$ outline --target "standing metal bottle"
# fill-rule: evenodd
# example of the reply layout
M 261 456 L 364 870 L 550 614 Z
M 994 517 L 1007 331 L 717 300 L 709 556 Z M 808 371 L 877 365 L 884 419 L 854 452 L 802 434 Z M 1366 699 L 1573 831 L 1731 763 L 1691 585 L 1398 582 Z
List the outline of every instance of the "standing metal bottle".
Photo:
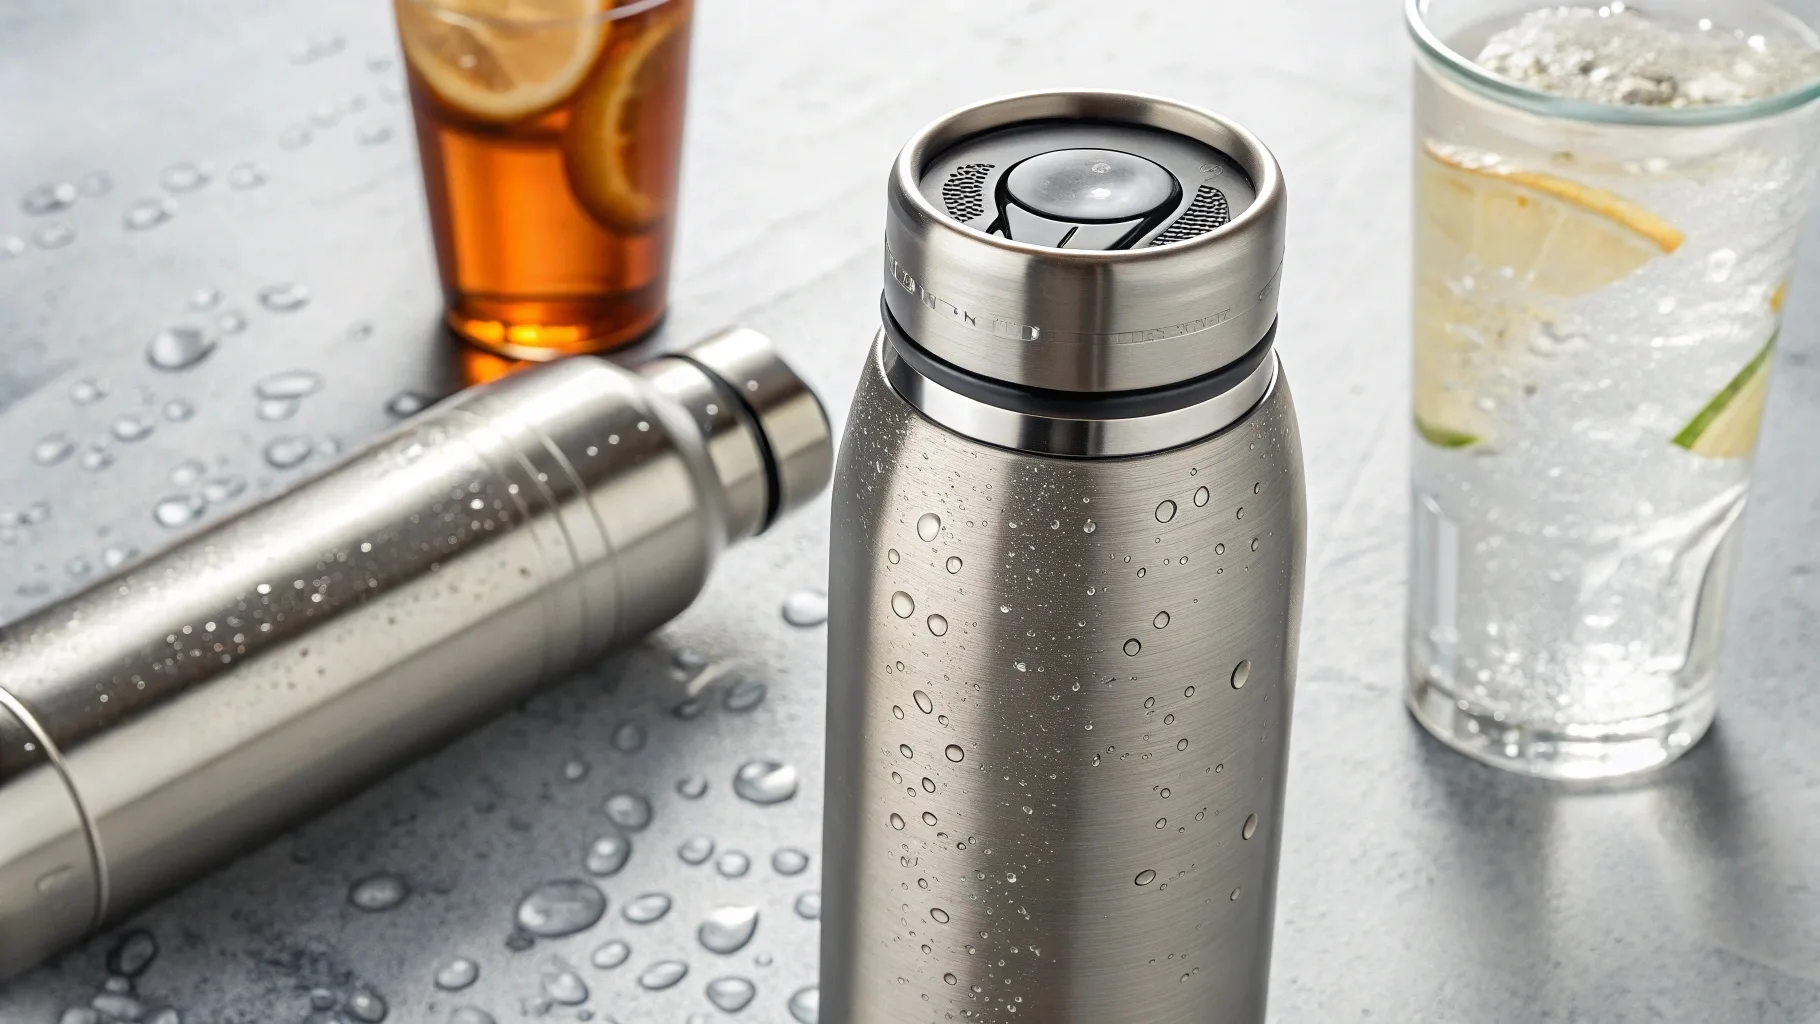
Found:
M 923 130 L 901 153 L 889 182 L 884 323 L 856 396 L 836 474 L 833 532 L 821 1019 L 827 1022 L 1263 1022 L 1302 583 L 1305 516 L 1300 447 L 1289 395 L 1273 350 L 1285 220 L 1285 191 L 1275 159 L 1247 130 L 1192 106 L 1126 93 L 1056 92 L 1011 96 L 955 112 Z

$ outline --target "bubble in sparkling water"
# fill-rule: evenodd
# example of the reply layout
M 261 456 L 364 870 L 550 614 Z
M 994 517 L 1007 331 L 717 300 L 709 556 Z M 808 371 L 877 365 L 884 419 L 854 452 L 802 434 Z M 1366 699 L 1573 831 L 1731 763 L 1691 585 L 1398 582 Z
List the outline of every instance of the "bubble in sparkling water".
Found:
M 444 991 L 458 991 L 473 985 L 479 976 L 479 967 L 476 962 L 465 957 L 457 956 L 445 962 L 436 969 L 433 980 L 435 986 Z
M 706 793 L 709 787 L 708 781 L 704 777 L 693 775 L 680 778 L 675 787 L 678 794 L 689 800 L 699 799 Z
M 1156 877 L 1156 872 L 1150 869 L 1146 869 L 1139 872 L 1134 879 L 1135 884 L 1139 886 L 1144 886 L 1150 884 Z
M 945 635 L 949 628 L 948 620 L 940 614 L 932 614 L 927 618 L 926 623 L 931 633 L 935 636 L 940 637 Z
M 705 863 L 712 855 L 715 848 L 715 842 L 710 836 L 698 835 L 686 839 L 678 848 L 678 856 L 684 862 L 691 865 L 699 865 Z
M 377 1024 L 385 1019 L 389 1009 L 384 999 L 372 990 L 360 989 L 351 994 L 347 1001 L 348 1011 L 354 1018 L 366 1024 Z
M 44 225 L 35 230 L 32 235 L 33 240 L 40 248 L 50 250 L 64 247 L 75 241 L 76 233 L 74 228 L 66 224 L 59 222 Z
M 150 417 L 140 414 L 132 413 L 117 417 L 110 426 L 110 432 L 117 440 L 129 443 L 139 441 L 150 435 L 156 426 Z
M 721 955 L 731 955 L 747 945 L 755 933 L 758 924 L 759 910 L 753 906 L 723 906 L 709 913 L 698 928 L 697 937 L 702 946 L 710 952 Z
M 610 737 L 610 744 L 621 753 L 634 754 L 642 751 L 648 741 L 648 731 L 642 723 L 636 720 L 627 720 L 616 727 Z
M 545 996 L 555 1003 L 563 1005 L 577 1005 L 586 1001 L 589 995 L 588 987 L 580 977 L 570 970 L 558 968 L 543 971 L 540 980 L 540 986 Z
M 915 611 L 915 602 L 909 594 L 903 591 L 896 591 L 891 597 L 890 602 L 893 612 L 900 618 L 907 618 Z
M 637 924 L 650 924 L 664 917 L 673 905 L 672 897 L 664 893 L 654 892 L 641 895 L 628 902 L 622 910 L 622 916 L 629 922 Z
M 230 188 L 237 190 L 250 190 L 264 185 L 269 179 L 266 171 L 257 163 L 246 162 L 234 165 L 230 170 L 226 179 Z
M 430 397 L 419 392 L 406 391 L 397 394 L 387 401 L 385 410 L 391 417 L 403 419 L 416 414 L 432 403 Z
M 1131 656 L 1137 655 L 1141 650 L 1141 642 L 1135 638 L 1130 638 L 1123 645 L 1123 650 L 1126 655 Z
M 915 703 L 919 710 L 925 714 L 929 714 L 933 712 L 933 701 L 929 694 L 923 690 L 918 689 L 913 692 L 913 698 Z
M 964 759 L 964 750 L 959 744 L 949 744 L 945 749 L 944 753 L 949 761 L 958 763 Z
M 267 376 L 255 383 L 255 394 L 262 399 L 297 399 L 313 394 L 323 387 L 323 378 L 319 374 L 306 370 L 290 370 Z
M 821 914 L 821 894 L 819 890 L 811 890 L 800 893 L 794 902 L 794 909 L 798 916 L 805 920 L 818 920 Z
M 800 874 L 808 868 L 809 856 L 801 850 L 785 846 L 775 851 L 771 858 L 771 866 L 778 875 L 791 876 Z
M 604 805 L 605 812 L 609 819 L 621 827 L 633 831 L 642 830 L 650 824 L 653 816 L 652 806 L 647 798 L 640 795 L 628 792 L 619 792 L 608 797 Z
M 264 448 L 264 457 L 268 464 L 277 469 L 288 469 L 298 465 L 308 458 L 314 449 L 314 443 L 307 437 L 287 435 L 273 440 Z
M 129 978 L 136 978 L 143 974 L 155 959 L 158 952 L 157 942 L 151 932 L 143 929 L 133 929 L 122 936 L 106 954 L 106 967 L 113 975 Z
M 605 912 L 608 903 L 605 895 L 591 883 L 576 879 L 562 879 L 542 883 L 530 890 L 519 903 L 514 914 L 515 923 L 525 932 L 538 937 L 558 937 L 574 934 L 593 926 Z
M 160 184 L 169 191 L 182 193 L 196 190 L 207 184 L 212 175 L 208 165 L 185 161 L 165 167 L 159 175 Z
M 274 312 L 293 312 L 308 304 L 311 296 L 307 287 L 298 283 L 287 282 L 269 286 L 260 290 L 258 300 L 263 307 Z
M 1253 813 L 1247 816 L 1242 828 L 1242 837 L 1246 840 L 1253 838 L 1257 828 L 1257 815 Z
M 1154 628 L 1159 629 L 1166 628 L 1170 622 L 1170 617 L 1168 611 L 1159 611 L 1153 621 Z
M 409 886 L 401 876 L 391 873 L 380 873 L 356 881 L 348 890 L 348 901 L 357 908 L 369 912 L 381 912 L 390 910 L 403 903 L 410 893 Z
M 594 950 L 590 957 L 590 964 L 601 969 L 612 969 L 622 965 L 628 960 L 631 952 L 630 946 L 622 940 L 614 939 L 606 942 Z
M 750 858 L 745 853 L 738 851 L 726 851 L 716 861 L 715 867 L 717 872 L 724 877 L 730 878 L 743 877 L 750 869 Z
M 189 524 L 201 516 L 205 507 L 201 499 L 191 495 L 169 497 L 161 501 L 154 507 L 153 517 L 162 526 L 174 529 Z
M 67 209 L 77 201 L 78 191 L 74 184 L 67 182 L 54 182 L 37 186 L 29 190 L 21 197 L 20 204 L 22 211 L 30 215 L 42 215 Z
M 961 558 L 957 556 L 950 556 L 946 561 L 945 566 L 947 571 L 951 574 L 958 574 L 963 567 L 963 562 Z
M 176 204 L 164 196 L 139 199 L 127 207 L 122 216 L 123 225 L 129 230 L 144 231 L 168 222 L 176 213 Z
M 617 834 L 603 834 L 590 841 L 584 855 L 584 868 L 592 875 L 603 877 L 614 875 L 625 866 L 632 852 L 632 847 L 628 838 Z
M 706 995 L 710 1002 L 723 1012 L 736 1013 L 746 1007 L 756 995 L 756 987 L 750 980 L 735 976 L 728 976 L 711 980 L 706 988 Z
M 924 513 L 918 520 L 916 525 L 917 533 L 920 539 L 926 542 L 933 542 L 939 535 L 941 528 L 941 519 L 936 513 Z
M 824 623 L 828 616 L 828 600 L 825 591 L 806 589 L 791 593 L 785 600 L 781 609 L 784 620 L 790 625 L 802 628 L 812 627 Z
M 1174 517 L 1177 510 L 1176 503 L 1171 500 L 1165 500 L 1156 507 L 1155 518 L 1162 523 L 1169 523 Z
M 1231 684 L 1234 689 L 1242 689 L 1247 682 L 1251 668 L 1250 660 L 1241 660 L 1231 674 Z
M 56 465 L 67 459 L 76 450 L 76 443 L 67 434 L 59 432 L 48 435 L 41 439 L 33 446 L 31 456 L 34 462 L 42 466 Z
M 672 987 L 682 980 L 688 972 L 688 964 L 677 960 L 664 960 L 651 965 L 637 979 L 640 986 L 650 991 L 659 991 Z
M 727 710 L 737 713 L 743 713 L 751 710 L 764 700 L 768 691 L 767 685 L 761 681 L 742 676 L 729 687 L 723 698 L 723 704 Z
M 470 1006 L 462 1006 L 454 1010 L 449 1017 L 448 1024 L 497 1024 L 496 1019 L 486 1011 Z
M 755 760 L 744 763 L 736 772 L 733 781 L 733 788 L 736 795 L 752 803 L 764 805 L 775 804 L 791 799 L 796 794 L 798 786 L 798 773 L 793 766 L 770 760 Z

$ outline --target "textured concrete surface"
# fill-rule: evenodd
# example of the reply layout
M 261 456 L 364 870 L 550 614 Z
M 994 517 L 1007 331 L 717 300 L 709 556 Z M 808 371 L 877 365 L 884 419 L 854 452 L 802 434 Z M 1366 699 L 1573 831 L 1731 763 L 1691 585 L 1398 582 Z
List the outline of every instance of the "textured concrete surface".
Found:
M 772 331 L 840 414 L 875 324 L 883 175 L 901 139 L 941 111 L 997 91 L 1096 84 L 1168 93 L 1235 115 L 1276 147 L 1290 181 L 1292 233 L 1281 339 L 1301 408 L 1312 515 L 1309 582 L 1270 1013 L 1276 1021 L 1820 1022 L 1820 692 L 1809 659 L 1820 630 L 1820 482 L 1807 440 L 1820 435 L 1812 260 L 1795 282 L 1726 652 L 1720 725 L 1683 763 L 1627 787 L 1572 791 L 1502 775 L 1444 751 L 1412 725 L 1399 705 L 1406 464 L 1407 56 L 1394 3 L 974 2 L 864 3 L 702 1 L 673 316 L 659 346 L 735 321 Z M 383 428 L 392 394 L 444 391 L 460 377 L 455 350 L 437 334 L 434 276 L 387 5 L 365 0 L 226 5 L 177 0 L 124 4 L 14 0 L 0 8 L 0 234 L 25 238 L 25 251 L 0 263 L 0 511 L 49 510 L 0 542 L 0 621 L 53 600 L 101 570 L 108 549 L 149 551 L 173 538 L 150 514 L 186 458 L 252 482 L 211 517 L 275 492 L 329 454 L 286 472 L 269 468 L 260 452 L 281 435 L 350 444 Z M 361 991 L 382 995 L 393 1021 L 438 1021 L 471 1004 L 508 1021 L 541 1011 L 542 976 L 567 962 L 592 990 L 586 1004 L 549 1010 L 551 1019 L 786 1021 L 790 994 L 814 982 L 815 925 L 794 908 L 818 884 L 823 634 L 783 623 L 779 603 L 824 577 L 825 503 L 725 560 L 704 601 L 644 647 L 562 687 L 148 909 L 135 919 L 161 946 L 136 995 L 193 1023 L 293 1021 L 362 1009 Z M 592 931 L 515 953 L 505 946 L 513 905 L 537 881 L 581 874 L 585 842 L 607 829 L 603 799 L 619 790 L 648 794 L 657 811 L 622 872 L 603 880 L 609 915 Z M 100 993 L 115 931 L 0 989 L 0 1022 L 43 1024 Z M 195 289 L 216 287 L 249 324 L 194 372 L 162 375 L 143 361 L 147 337 L 187 318 Z M 37 439 L 61 430 L 88 446 L 122 413 L 159 410 L 176 397 L 198 411 L 133 443 L 107 442 L 115 462 L 98 472 L 32 462 Z M 767 699 L 744 714 L 716 702 L 693 722 L 666 713 L 682 688 L 673 653 L 682 648 L 768 684 Z M 183 160 L 210 162 L 214 177 L 150 232 L 121 228 L 128 204 L 160 193 L 159 170 Z M 252 381 L 291 367 L 321 372 L 327 386 L 284 423 L 257 419 Z M 803 779 L 795 799 L 764 809 L 732 797 L 731 772 L 753 756 L 792 763 Z M 694 931 L 709 910 L 729 903 L 759 907 L 757 937 L 732 957 L 705 952 Z M 27 217 L 15 199 L 32 186 L 100 170 L 113 188 L 50 217 Z M 395 910 L 370 914 L 349 905 L 349 886 L 379 871 L 401 874 L 412 894 Z M 694 834 L 751 857 L 743 877 L 684 863 L 675 849 Z M 758 994 L 738 1015 L 717 1012 L 703 987 L 727 974 L 751 978 Z M 260 309 L 256 291 L 279 281 L 307 284 L 312 302 L 288 315 Z M 452 995 L 431 984 L 437 965 L 458 954 L 479 962 L 479 982 Z M 647 891 L 674 897 L 667 917 L 629 924 L 621 908 Z M 689 964 L 680 984 L 650 993 L 635 978 L 665 958 Z M 630 942 L 631 959 L 614 970 L 589 965 L 589 952 L 612 937 Z M 808 871 L 784 877 L 769 862 L 781 845 L 809 852 Z M 650 731 L 641 751 L 618 751 L 609 736 L 634 718 Z M 73 242 L 45 250 L 31 236 L 51 220 L 74 227 Z M 262 188 L 234 189 L 226 179 L 242 160 L 266 169 Z M 677 793 L 685 775 L 709 780 L 699 801 Z M 286 149 L 286 130 L 306 124 L 312 141 Z M 312 36 L 336 52 L 298 61 Z M 579 782 L 563 776 L 571 758 L 590 765 Z M 90 379 L 108 394 L 78 404 Z

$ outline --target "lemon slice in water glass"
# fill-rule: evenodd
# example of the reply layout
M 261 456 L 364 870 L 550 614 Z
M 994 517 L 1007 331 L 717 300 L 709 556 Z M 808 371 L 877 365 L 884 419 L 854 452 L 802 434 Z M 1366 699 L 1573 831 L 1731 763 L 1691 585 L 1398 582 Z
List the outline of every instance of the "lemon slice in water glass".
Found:
M 687 59 L 687 6 L 670 2 L 618 51 L 578 96 L 563 141 L 563 161 L 570 185 L 581 205 L 603 226 L 626 232 L 648 231 L 669 214 L 668 192 L 677 171 L 676 156 L 680 146 L 666 136 L 676 131 L 683 86 L 679 80 Z
M 408 61 L 436 95 L 454 109 L 479 120 L 500 123 L 524 119 L 563 102 L 586 79 L 608 35 L 609 21 L 596 16 L 599 0 L 395 0 L 400 37 Z

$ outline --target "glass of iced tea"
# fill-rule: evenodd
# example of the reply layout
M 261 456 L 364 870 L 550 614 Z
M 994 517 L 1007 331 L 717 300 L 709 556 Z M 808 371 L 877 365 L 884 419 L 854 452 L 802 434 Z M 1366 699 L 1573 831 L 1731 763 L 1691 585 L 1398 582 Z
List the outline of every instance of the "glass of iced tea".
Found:
M 639 338 L 657 325 L 665 311 L 685 98 L 692 0 L 393 0 L 407 66 L 425 185 L 450 327 L 464 339 L 512 358 L 538 360 L 611 348 Z

